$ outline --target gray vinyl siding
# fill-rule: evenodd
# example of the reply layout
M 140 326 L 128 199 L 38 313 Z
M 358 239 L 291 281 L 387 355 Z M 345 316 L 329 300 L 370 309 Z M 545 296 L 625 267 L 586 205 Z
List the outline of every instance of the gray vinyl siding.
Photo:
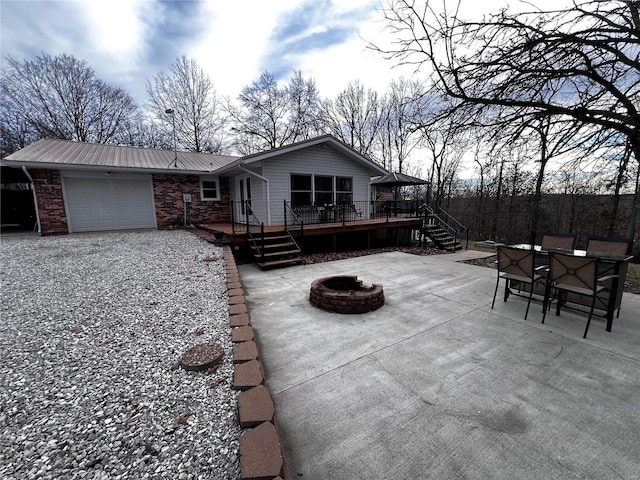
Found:
M 271 213 L 271 221 L 272 225 L 284 224 L 283 211 L 283 200 L 290 201 L 290 174 L 312 174 L 351 177 L 353 181 L 353 201 L 369 201 L 369 183 L 372 172 L 363 165 L 331 148 L 320 145 L 298 150 L 263 162 L 261 174 L 270 179 Z M 257 193 L 252 198 L 257 199 Z

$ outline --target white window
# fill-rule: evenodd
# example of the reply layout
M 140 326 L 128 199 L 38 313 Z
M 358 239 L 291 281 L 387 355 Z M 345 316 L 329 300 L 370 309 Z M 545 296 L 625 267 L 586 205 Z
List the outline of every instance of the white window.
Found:
M 313 196 L 312 185 L 312 175 L 299 175 L 291 174 L 291 203 L 295 206 L 311 205 Z
M 202 177 L 201 180 L 201 201 L 211 201 L 220 200 L 220 193 L 219 182 L 218 178 L 212 177 Z
M 324 206 L 334 204 L 353 204 L 353 179 L 350 177 L 337 177 L 332 176 L 304 174 L 305 175 L 291 174 L 291 201 L 293 205 L 297 206 L 314 204 L 317 206 Z

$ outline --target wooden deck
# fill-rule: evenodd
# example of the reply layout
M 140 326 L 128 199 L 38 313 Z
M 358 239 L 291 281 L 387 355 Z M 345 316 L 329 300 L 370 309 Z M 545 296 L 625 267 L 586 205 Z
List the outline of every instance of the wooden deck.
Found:
M 384 218 L 345 223 L 329 223 L 304 225 L 304 235 L 324 235 L 336 233 L 345 233 L 357 231 L 377 230 L 384 229 L 415 228 L 420 228 L 422 224 L 421 218 L 417 217 L 391 217 L 388 219 Z M 230 223 L 210 223 L 197 225 L 198 227 L 211 232 L 221 232 L 226 237 L 232 237 L 234 233 L 233 225 Z M 246 236 L 246 224 L 235 223 L 235 236 Z M 284 230 L 284 225 L 264 226 L 265 232 L 275 232 Z
M 366 232 L 367 236 L 366 245 L 362 245 L 362 248 L 370 248 L 371 242 L 371 234 L 376 231 L 385 230 L 420 229 L 422 225 L 422 219 L 418 217 L 399 217 L 393 217 L 365 220 L 346 223 L 331 223 L 304 225 L 304 237 L 319 236 L 325 235 L 332 236 L 334 251 L 335 249 L 337 236 L 354 232 Z M 216 223 L 200 224 L 196 227 L 219 235 L 233 244 L 242 247 L 247 243 L 246 224 L 236 224 L 235 227 L 230 223 Z M 284 225 L 264 226 L 264 232 L 276 232 L 284 230 Z

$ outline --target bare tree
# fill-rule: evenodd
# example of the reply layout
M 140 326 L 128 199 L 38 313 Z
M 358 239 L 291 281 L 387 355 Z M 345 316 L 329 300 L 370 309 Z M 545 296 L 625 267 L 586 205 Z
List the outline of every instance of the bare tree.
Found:
M 321 132 L 320 111 L 320 99 L 319 94 L 313 79 L 304 79 L 302 75 L 301 71 L 295 71 L 286 89 L 286 93 L 289 101 L 290 121 L 294 141 L 306 139 L 316 136 Z
M 415 124 L 421 107 L 420 100 L 423 94 L 423 87 L 421 81 L 411 81 L 401 78 L 391 82 L 387 93 L 383 100 L 382 119 L 379 133 L 380 155 L 386 169 L 403 173 L 403 165 L 413 150 L 419 145 L 419 137 L 416 133 Z M 397 165 L 396 169 L 393 164 Z
M 467 151 L 469 126 L 462 119 L 457 111 L 451 111 L 448 102 L 433 90 L 420 97 L 415 109 L 415 113 L 412 117 L 412 128 L 416 130 L 420 147 L 426 151 L 427 158 L 425 162 L 428 166 L 429 184 L 427 195 L 427 201 L 437 210 L 442 207 L 443 201 L 450 191 L 451 186 L 457 174 L 463 157 Z
M 211 153 L 223 153 L 225 149 L 223 133 L 224 121 L 223 111 L 212 82 L 208 76 L 195 60 L 189 59 L 183 55 L 170 65 L 168 72 L 162 72 L 155 76 L 151 82 L 147 82 L 147 92 L 150 101 L 148 106 L 155 119 L 165 129 L 166 134 L 173 135 L 173 121 L 175 118 L 175 131 L 178 147 L 187 151 Z M 174 119 L 169 118 L 166 110 L 172 110 Z
M 7 58 L 8 67 L 2 76 L 1 87 L 3 102 L 3 138 L 11 138 L 11 135 L 25 139 L 24 135 L 102 143 L 110 143 L 125 123 L 131 118 L 137 108 L 132 98 L 123 89 L 109 86 L 95 77 L 94 71 L 86 63 L 66 54 L 53 57 L 44 54 L 31 60 L 19 61 L 11 57 Z
M 474 109 L 479 112 L 494 106 L 509 110 L 511 115 L 571 118 L 578 123 L 616 132 L 626 138 L 635 159 L 640 158 L 640 113 L 638 109 L 640 94 L 640 2 L 633 0 L 602 1 L 594 0 L 574 0 L 573 6 L 563 10 L 544 11 L 527 2 L 528 11 L 512 13 L 505 9 L 478 22 L 462 20 L 456 8 L 451 16 L 435 10 L 430 3 L 411 0 L 391 0 L 384 14 L 390 28 L 397 36 L 397 42 L 390 48 L 374 47 L 400 64 L 428 65 L 440 90 L 457 102 L 456 107 Z
M 38 140 L 40 136 L 37 131 L 17 108 L 6 108 L 7 104 L 3 104 L 3 107 L 0 111 L 0 159 Z
M 229 103 L 226 107 L 234 125 L 231 129 L 237 134 L 235 149 L 244 155 L 278 147 L 315 136 L 319 128 L 318 119 L 319 97 L 313 79 L 304 80 L 300 71 L 294 73 L 288 85 L 280 86 L 272 74 L 264 71 L 258 80 L 243 89 L 239 97 L 240 106 L 236 106 Z
M 115 142 L 122 145 L 126 145 L 138 147 L 164 150 L 173 149 L 173 132 L 166 129 L 165 126 L 157 122 L 151 121 L 142 113 L 140 112 L 122 126 L 119 132 L 114 139 Z
M 340 93 L 335 100 L 324 100 L 322 107 L 322 119 L 325 130 L 364 155 L 376 159 L 376 144 L 382 124 L 382 106 L 377 92 L 366 88 L 357 80 L 348 84 L 347 88 Z

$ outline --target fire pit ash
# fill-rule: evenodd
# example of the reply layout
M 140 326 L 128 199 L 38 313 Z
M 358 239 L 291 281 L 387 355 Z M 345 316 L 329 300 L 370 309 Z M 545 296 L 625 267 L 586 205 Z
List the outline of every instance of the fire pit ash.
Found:
M 314 305 L 322 309 L 338 313 L 350 314 L 365 313 L 378 309 L 384 305 L 384 295 L 382 285 L 376 284 L 369 286 L 364 285 L 355 275 L 341 275 L 339 276 L 331 276 L 318 279 L 312 282 L 310 290 L 310 302 Z

